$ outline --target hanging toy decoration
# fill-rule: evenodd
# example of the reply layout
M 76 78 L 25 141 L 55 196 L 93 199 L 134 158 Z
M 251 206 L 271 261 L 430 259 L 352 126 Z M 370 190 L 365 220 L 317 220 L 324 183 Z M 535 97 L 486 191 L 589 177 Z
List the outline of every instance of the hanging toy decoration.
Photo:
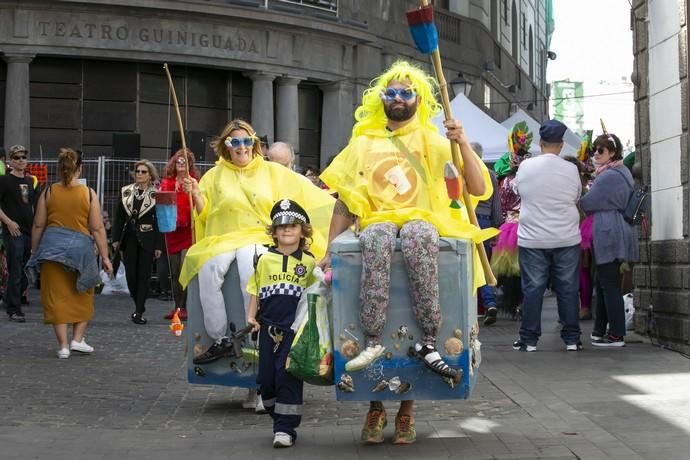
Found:
M 460 175 L 457 169 L 451 161 L 445 163 L 444 172 L 444 179 L 449 199 L 451 200 L 449 207 L 455 209 L 462 209 L 461 194 L 462 185 L 460 179 Z
M 184 325 L 179 318 L 180 308 L 177 308 L 174 313 L 172 318 L 169 327 L 173 335 L 177 337 L 180 337 L 184 328 Z

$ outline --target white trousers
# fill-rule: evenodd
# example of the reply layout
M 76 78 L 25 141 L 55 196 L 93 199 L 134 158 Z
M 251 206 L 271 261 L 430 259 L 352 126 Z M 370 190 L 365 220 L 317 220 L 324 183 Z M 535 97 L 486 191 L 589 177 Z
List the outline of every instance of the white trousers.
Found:
M 200 301 L 204 319 L 205 328 L 210 338 L 216 341 L 227 336 L 227 328 L 228 322 L 225 301 L 222 291 L 222 287 L 227 273 L 233 261 L 236 260 L 239 274 L 240 286 L 243 298 L 244 315 L 246 319 L 249 299 L 249 295 L 246 289 L 247 282 L 254 272 L 253 262 L 255 254 L 262 254 L 268 250 L 262 245 L 248 245 L 233 251 L 217 255 L 203 264 L 198 274 Z

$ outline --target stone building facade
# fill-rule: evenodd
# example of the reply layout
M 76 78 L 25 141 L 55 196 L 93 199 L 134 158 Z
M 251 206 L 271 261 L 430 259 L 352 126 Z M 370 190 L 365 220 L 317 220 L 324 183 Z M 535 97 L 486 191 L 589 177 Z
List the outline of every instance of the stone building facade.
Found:
M 141 156 L 156 159 L 168 156 L 177 126 L 162 63 L 170 64 L 186 130 L 209 140 L 229 119 L 238 117 L 250 120 L 260 135 L 294 144 L 302 164 L 323 164 L 348 142 L 353 110 L 363 89 L 380 71 L 400 56 L 426 64 L 428 60 L 414 49 L 405 20 L 405 11 L 419 4 L 411 0 L 119 0 L 109 2 L 76 0 L 0 0 L 0 144 L 6 146 L 17 143 L 29 145 L 34 158 L 40 150 L 50 157 L 62 144 L 79 148 L 88 154 L 112 154 L 114 135 L 138 133 Z M 543 118 L 547 112 L 545 0 L 449 0 L 436 2 L 441 49 L 449 82 L 461 71 L 475 81 L 471 96 L 498 120 L 506 118 L 519 100 L 532 102 L 534 118 Z M 205 156 L 211 160 L 207 142 Z
M 643 227 L 640 242 L 640 262 L 634 269 L 635 297 L 635 328 L 637 332 L 650 335 L 654 341 L 686 353 L 690 353 L 690 197 L 689 190 L 690 171 L 688 137 L 689 114 L 688 87 L 688 0 L 634 0 L 630 24 L 634 31 L 635 69 L 631 78 L 635 84 L 636 118 L 636 166 L 641 173 L 639 179 L 651 189 L 650 231 L 645 232 Z

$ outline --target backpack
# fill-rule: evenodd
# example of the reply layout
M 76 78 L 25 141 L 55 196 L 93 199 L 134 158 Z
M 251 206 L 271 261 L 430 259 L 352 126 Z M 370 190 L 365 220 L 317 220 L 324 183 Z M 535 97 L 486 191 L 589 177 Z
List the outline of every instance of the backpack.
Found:
M 619 173 L 625 179 L 626 183 L 631 186 L 632 190 L 628 198 L 625 208 L 621 210 L 621 212 L 625 221 L 632 225 L 636 225 L 641 223 L 643 217 L 647 210 L 648 188 L 644 186 L 635 190 L 634 184 L 630 184 L 624 174 L 619 169 L 612 169 Z

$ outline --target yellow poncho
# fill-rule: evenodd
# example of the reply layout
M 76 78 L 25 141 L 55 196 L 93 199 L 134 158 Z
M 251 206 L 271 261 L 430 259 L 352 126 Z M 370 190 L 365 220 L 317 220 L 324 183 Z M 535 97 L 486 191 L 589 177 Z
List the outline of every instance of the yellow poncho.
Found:
M 459 210 L 451 208 L 444 180 L 444 166 L 451 158 L 449 140 L 432 130 L 421 127 L 417 119 L 393 132 L 383 129 L 372 129 L 353 139 L 320 176 L 327 185 L 337 191 L 340 199 L 346 204 L 351 212 L 359 217 L 362 229 L 373 223 L 392 222 L 399 227 L 411 220 L 420 219 L 431 223 L 437 228 L 441 236 L 468 239 L 478 243 L 492 237 L 498 232 L 494 229 L 481 230 L 470 224 L 465 205 Z M 493 192 L 488 170 L 480 160 L 485 186 L 485 193 L 472 199 L 473 209 L 477 202 L 489 198 Z M 485 284 L 484 275 L 475 248 L 474 267 L 474 289 Z M 404 183 L 402 188 L 394 186 L 392 182 Z M 405 178 L 394 172 L 403 170 Z M 399 142 L 393 140 L 396 136 Z
M 185 257 L 179 280 L 183 287 L 187 285 L 207 260 L 221 253 L 232 251 L 250 244 L 270 244 L 273 240 L 266 233 L 266 226 L 271 224 L 270 212 L 275 202 L 283 198 L 289 198 L 300 204 L 307 212 L 314 230 L 313 241 L 310 250 L 319 259 L 326 252 L 328 230 L 335 200 L 325 191 L 313 185 L 310 181 L 279 164 L 265 161 L 260 157 L 255 157 L 246 167 L 240 168 L 222 158 L 202 178 L 199 185 L 206 203 L 201 213 L 195 216 L 196 243 L 190 247 Z

